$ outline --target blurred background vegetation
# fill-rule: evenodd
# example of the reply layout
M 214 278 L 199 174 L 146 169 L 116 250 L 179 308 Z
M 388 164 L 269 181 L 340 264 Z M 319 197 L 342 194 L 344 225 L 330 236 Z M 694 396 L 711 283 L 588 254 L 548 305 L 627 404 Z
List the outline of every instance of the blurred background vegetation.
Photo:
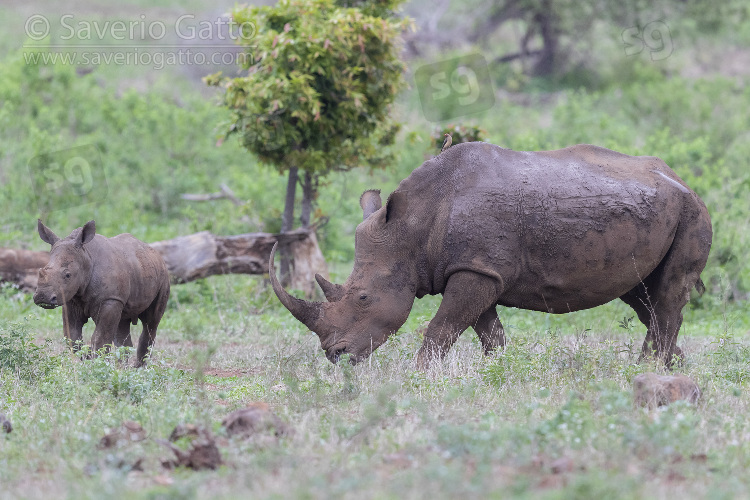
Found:
M 704 279 L 711 293 L 693 302 L 694 306 L 746 300 L 750 291 L 750 268 L 743 263 L 750 243 L 750 132 L 750 86 L 750 23 L 748 6 L 742 0 L 721 0 L 711 3 L 689 0 L 576 2 L 571 0 L 437 1 L 416 0 L 405 3 L 399 15 L 413 17 L 415 29 L 406 31 L 403 55 L 409 88 L 401 92 L 390 114 L 403 126 L 395 138 L 393 163 L 374 171 L 366 166 L 346 172 L 333 172 L 320 180 L 315 216 L 329 218 L 318 237 L 328 261 L 344 270 L 353 260 L 353 233 L 362 216 L 357 202 L 363 189 L 380 188 L 386 194 L 415 168 L 438 151 L 433 134 L 458 127 L 480 132 L 483 140 L 517 150 L 553 149 L 586 142 L 632 154 L 656 155 L 666 161 L 708 204 L 714 227 L 714 243 Z M 185 14 L 212 21 L 234 7 L 204 0 L 121 1 L 85 0 L 70 4 L 11 0 L 0 5 L 0 246 L 46 249 L 34 230 L 39 214 L 61 235 L 93 218 L 105 236 L 127 231 L 148 242 L 204 230 L 223 235 L 280 229 L 286 178 L 262 164 L 234 138 L 221 140 L 230 112 L 220 106 L 220 90 L 205 85 L 201 79 L 218 71 L 236 75 L 239 67 L 176 64 L 157 69 L 150 65 L 106 64 L 81 66 L 29 63 L 28 54 L 59 50 L 32 46 L 60 43 L 60 16 L 72 13 L 71 25 L 80 21 L 161 21 L 169 25 Z M 105 200 L 41 214 L 47 204 L 35 197 L 29 163 L 37 155 L 88 144 L 98 147 L 106 181 L 93 187 Z M 490 108 L 467 116 L 446 104 L 440 123 L 427 120 L 413 75 L 424 66 L 478 53 L 486 62 L 495 103 Z M 223 200 L 199 204 L 182 200 L 180 194 L 215 192 L 223 182 L 245 203 L 241 207 Z M 51 37 L 36 43 L 24 34 L 28 18 L 41 13 L 51 21 Z M 137 40 L 141 50 L 163 43 L 183 43 L 196 51 L 195 42 L 167 38 L 159 40 Z
M 587 311 L 557 316 L 509 308 L 499 311 L 510 341 L 503 353 L 485 358 L 472 331 L 461 336 L 445 363 L 428 373 L 413 371 L 412 359 L 421 341 L 420 326 L 433 316 L 441 297 L 417 300 L 406 325 L 364 364 L 334 366 L 325 360 L 317 339 L 289 314 L 259 276 L 217 276 L 173 287 L 151 363 L 143 370 L 120 370 L 123 351 L 82 364 L 66 353 L 58 312 L 44 311 L 10 285 L 0 287 L 0 409 L 13 423 L 13 433 L 0 438 L 2 498 L 126 498 L 426 498 L 673 498 L 747 498 L 750 454 L 748 414 L 750 269 L 743 261 L 750 248 L 750 22 L 746 0 L 462 0 L 408 0 L 397 15 L 413 17 L 415 29 L 404 33 L 405 88 L 398 96 L 388 117 L 402 124 L 391 149 L 377 154 L 394 159 L 379 170 L 367 165 L 321 177 L 313 220 L 330 219 L 317 234 L 334 279 L 340 283 L 351 270 L 361 191 L 379 187 L 386 195 L 409 173 L 438 151 L 446 131 L 457 141 L 481 139 L 516 150 L 541 150 L 588 142 L 627 153 L 660 156 L 704 199 L 713 217 L 714 243 L 703 279 L 709 291 L 686 307 L 679 343 L 688 355 L 683 370 L 698 382 L 704 397 L 696 407 L 679 403 L 649 414 L 633 407 L 632 377 L 661 367 L 637 361 L 645 329 L 621 300 Z M 62 42 L 61 16 L 76 22 L 161 22 L 171 27 L 184 15 L 194 25 L 216 19 L 235 8 L 235 1 L 183 0 L 3 0 L 0 4 L 0 246 L 48 250 L 35 231 L 39 215 L 61 236 L 93 218 L 104 235 L 128 232 L 149 242 L 205 230 L 221 235 L 280 230 L 287 177 L 243 148 L 239 134 L 225 139 L 232 112 L 222 105 L 222 89 L 204 84 L 205 75 L 243 76 L 235 64 L 95 64 L 75 65 L 32 63 L 28 56 L 82 50 L 39 46 L 80 44 L 103 53 L 239 52 L 221 39 L 181 40 L 171 30 L 163 39 L 138 39 L 133 47 L 102 49 L 97 44 L 134 45 L 108 36 Z M 228 465 L 216 472 L 164 471 L 156 462 L 165 450 L 156 442 L 179 423 L 197 422 L 219 431 L 219 421 L 230 409 L 258 401 L 268 402 L 296 431 L 294 437 L 219 445 Z M 463 60 L 481 74 L 480 109 L 463 107 L 460 99 L 426 100 L 424 82 L 439 91 L 447 80 L 431 79 L 441 71 L 452 76 Z M 131 449 L 97 450 L 98 439 L 125 419 L 140 421 L 154 439 L 133 450 L 147 457 L 143 473 L 131 471 Z M 88 158 L 94 172 L 67 172 L 70 193 L 35 195 L 34 184 L 54 182 L 42 159 L 63 160 L 71 147 Z M 241 201 L 188 202 L 181 194 L 217 192 L 224 183 Z M 26 37 L 25 27 L 40 14 L 50 20 L 51 36 L 37 42 Z M 338 5 L 390 5 L 398 0 L 335 0 Z M 572 472 L 559 474 L 558 457 Z M 91 193 L 83 199 L 75 186 L 85 186 Z M 453 86 L 466 86 L 462 73 Z

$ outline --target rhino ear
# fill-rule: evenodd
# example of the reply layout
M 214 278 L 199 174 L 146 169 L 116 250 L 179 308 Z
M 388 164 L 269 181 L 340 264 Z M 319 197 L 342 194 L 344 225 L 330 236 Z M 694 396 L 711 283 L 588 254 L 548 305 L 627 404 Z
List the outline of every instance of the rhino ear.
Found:
M 394 191 L 389 197 L 386 204 L 386 214 L 385 219 L 386 223 L 392 220 L 401 218 L 406 215 L 408 203 L 406 191 Z
M 85 244 L 90 242 L 94 237 L 96 233 L 95 222 L 93 219 L 84 225 L 82 229 L 76 242 L 76 246 L 81 246 Z
M 363 220 L 365 220 L 373 213 L 378 210 L 382 207 L 382 203 L 380 195 L 380 190 L 366 190 L 362 195 L 360 199 L 360 205 L 363 211 Z
M 38 218 L 38 232 L 41 239 L 48 244 L 53 245 L 61 239 Z

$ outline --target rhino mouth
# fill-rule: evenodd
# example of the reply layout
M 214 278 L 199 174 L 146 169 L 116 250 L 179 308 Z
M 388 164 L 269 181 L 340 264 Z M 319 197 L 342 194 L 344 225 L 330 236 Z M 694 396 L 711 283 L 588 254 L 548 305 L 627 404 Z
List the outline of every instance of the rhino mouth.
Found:
M 338 364 L 341 359 L 341 357 L 347 354 L 349 355 L 349 364 L 354 365 L 360 360 L 355 354 L 348 351 L 344 345 L 340 345 L 338 346 L 334 346 L 326 350 L 325 353 L 326 356 L 329 361 L 334 364 Z
M 51 304 L 43 302 L 39 302 L 41 303 L 37 303 L 37 305 L 45 309 L 54 309 L 58 307 L 59 307 L 59 305 Z

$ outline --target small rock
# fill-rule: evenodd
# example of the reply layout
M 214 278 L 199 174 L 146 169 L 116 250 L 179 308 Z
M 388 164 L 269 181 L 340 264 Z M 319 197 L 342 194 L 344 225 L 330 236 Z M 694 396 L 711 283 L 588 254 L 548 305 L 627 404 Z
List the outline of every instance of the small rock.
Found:
M 677 400 L 685 400 L 691 403 L 696 403 L 700 396 L 700 391 L 697 385 L 693 380 L 686 376 L 681 374 L 673 375 L 659 375 L 655 373 L 644 373 L 635 377 L 634 382 L 634 400 L 636 405 L 648 407 L 653 409 L 659 406 L 665 406 Z
M 145 457 L 138 457 L 129 467 L 131 471 L 143 472 L 144 470 L 143 466 L 144 458 Z
M 174 442 L 182 438 L 187 437 L 192 439 L 198 437 L 202 428 L 193 424 L 187 424 L 179 423 L 173 430 L 169 437 L 169 441 Z
M 270 409 L 269 405 L 263 402 L 256 402 L 245 408 L 232 412 L 225 417 L 222 422 L 222 426 L 230 437 L 236 436 L 247 437 L 257 433 L 273 431 L 274 435 L 281 436 L 286 435 L 291 433 L 291 428 L 279 419 Z
M 170 436 L 171 442 L 160 440 L 161 443 L 168 447 L 175 455 L 175 460 L 169 460 L 162 463 L 163 467 L 170 468 L 182 466 L 195 470 L 208 469 L 215 469 L 223 463 L 214 437 L 210 431 L 202 427 L 191 424 L 179 424 L 173 431 Z M 186 451 L 182 449 L 172 443 L 184 438 L 191 441 Z
M 9 433 L 12 432 L 12 425 L 9 419 L 2 413 L 0 413 L 0 424 L 2 428 L 5 433 Z
M 112 430 L 102 437 L 98 445 L 99 450 L 113 447 L 120 447 L 128 443 L 141 441 L 146 439 L 146 432 L 140 424 L 131 420 L 127 420 L 122 422 L 120 426 Z
M 564 473 L 571 472 L 575 469 L 575 465 L 572 459 L 564 456 L 557 459 L 550 463 L 550 469 L 553 474 L 559 474 Z

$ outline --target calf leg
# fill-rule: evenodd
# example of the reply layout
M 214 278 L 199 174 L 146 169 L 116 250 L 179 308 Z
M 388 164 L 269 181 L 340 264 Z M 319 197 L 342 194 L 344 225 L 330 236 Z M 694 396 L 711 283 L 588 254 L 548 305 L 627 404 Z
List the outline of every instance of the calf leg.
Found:
M 482 313 L 473 325 L 473 328 L 477 334 L 483 349 L 485 355 L 489 355 L 494 350 L 499 347 L 504 347 L 506 343 L 503 326 L 498 317 L 494 304 L 488 309 Z
M 94 319 L 95 325 L 95 330 L 91 340 L 91 347 L 94 355 L 100 349 L 106 345 L 112 345 L 121 319 L 123 306 L 121 302 L 114 300 L 107 300 L 102 303 Z
M 63 304 L 62 311 L 64 335 L 70 347 L 76 352 L 80 350 L 82 342 L 82 328 L 86 321 L 86 318 L 80 305 L 72 301 Z
M 442 358 L 465 329 L 478 323 L 483 332 L 489 321 L 488 316 L 483 314 L 496 304 L 500 294 L 499 285 L 496 280 L 485 275 L 469 271 L 461 271 L 450 276 L 447 283 L 442 302 L 435 317 L 431 320 L 424 337 L 424 341 L 418 353 L 417 360 L 419 366 L 425 368 L 433 357 Z M 479 316 L 484 316 L 481 322 Z M 488 339 L 491 340 L 491 332 Z
M 139 339 L 137 351 L 137 367 L 144 366 L 146 357 L 154 343 L 159 323 L 165 311 L 169 294 L 169 288 L 159 293 L 152 304 L 139 317 L 143 325 L 143 329 Z

